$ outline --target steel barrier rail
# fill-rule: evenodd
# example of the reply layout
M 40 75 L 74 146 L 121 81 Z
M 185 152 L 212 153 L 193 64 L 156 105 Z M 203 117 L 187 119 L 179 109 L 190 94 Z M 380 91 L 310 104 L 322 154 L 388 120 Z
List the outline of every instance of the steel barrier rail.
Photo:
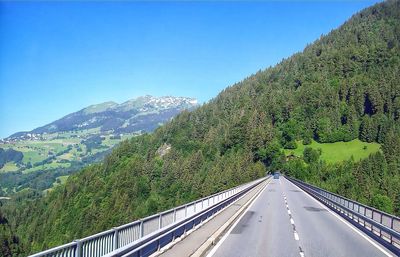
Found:
M 267 178 L 261 178 L 261 179 L 241 185 L 183 205 L 177 207 L 160 213 L 155 214 L 133 222 L 81 239 L 31 255 L 30 257 L 50 257 L 54 256 L 61 257 L 99 257 L 132 243 L 174 223 L 184 220 L 212 206 L 214 206 L 228 198 L 233 196 L 252 186 Z
M 234 202 L 242 196 L 269 178 L 270 176 L 256 181 L 240 192 L 213 206 L 211 206 L 193 216 L 171 225 L 150 235 L 131 244 L 116 250 L 104 256 L 105 257 L 141 257 L 148 256 L 154 253 L 164 246 L 173 241 L 177 237 L 179 237 L 203 222 L 227 206 Z
M 376 209 L 372 207 L 365 205 L 339 195 L 309 184 L 299 180 L 285 176 L 287 179 L 307 192 L 315 198 L 329 207 L 337 213 L 348 220 L 355 225 L 363 230 L 376 239 L 397 255 L 400 256 L 400 218 Z

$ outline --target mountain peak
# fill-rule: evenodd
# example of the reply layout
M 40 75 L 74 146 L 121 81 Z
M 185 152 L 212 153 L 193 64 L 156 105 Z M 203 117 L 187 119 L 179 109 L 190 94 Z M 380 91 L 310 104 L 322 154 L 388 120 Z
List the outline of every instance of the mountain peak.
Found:
M 127 101 L 120 104 L 110 101 L 105 102 L 98 104 L 91 105 L 79 111 L 67 115 L 62 118 L 51 123 L 28 132 L 19 132 L 12 135 L 8 138 L 23 138 L 28 134 L 36 134 L 83 130 L 98 128 L 101 132 L 112 131 L 116 133 L 131 133 L 137 131 L 144 131 L 149 132 L 153 130 L 161 124 L 167 121 L 184 109 L 190 109 L 195 107 L 199 104 L 195 98 L 167 96 L 157 97 L 149 95 L 145 95 Z
M 165 96 L 157 97 L 149 95 L 138 97 L 127 101 L 119 105 L 116 109 L 123 111 L 128 111 L 134 109 L 142 109 L 140 110 L 151 108 L 161 109 L 174 108 L 192 108 L 198 104 L 197 99 L 194 98 L 184 97 Z

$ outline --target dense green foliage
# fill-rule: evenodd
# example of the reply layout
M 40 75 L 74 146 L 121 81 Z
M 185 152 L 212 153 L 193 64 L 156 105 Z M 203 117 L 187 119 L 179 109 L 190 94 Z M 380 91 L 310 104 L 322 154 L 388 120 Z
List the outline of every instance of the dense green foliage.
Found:
M 265 174 L 265 168 L 272 170 L 281 169 L 288 174 L 319 185 L 330 190 L 399 215 L 400 197 L 400 93 L 400 1 L 390 1 L 373 6 L 354 16 L 340 28 L 323 37 L 299 53 L 275 66 L 251 76 L 243 81 L 224 90 L 213 100 L 192 112 L 184 112 L 150 135 L 144 135 L 122 143 L 100 164 L 91 166 L 69 177 L 66 184 L 57 188 L 42 199 L 29 201 L 23 199 L 12 201 L 3 209 L 22 241 L 25 252 L 34 252 L 115 226 L 135 219 L 256 178 Z M 320 161 L 313 150 L 307 150 L 305 160 L 298 158 L 287 160 L 281 147 L 296 148 L 298 140 L 309 144 L 312 138 L 320 143 L 352 140 L 357 138 L 369 142 L 379 142 L 382 146 L 382 150 L 361 161 L 351 160 L 333 164 Z M 167 145 L 172 148 L 161 156 L 158 149 Z M 16 209 L 12 203 L 19 205 Z
M 8 257 L 17 256 L 21 254 L 22 253 L 21 248 L 19 242 L 19 238 L 12 231 L 11 227 L 8 223 L 8 220 L 5 218 L 0 209 L 0 250 L 1 256 Z M 1 207 L 1 203 L 0 201 L 0 205 Z
M 309 164 L 317 161 L 319 158 L 321 154 L 321 152 L 310 147 L 306 147 L 304 150 L 303 154 L 303 158 L 305 162 Z
M 4 150 L 3 148 L 0 148 L 0 168 L 1 168 L 8 162 L 12 162 L 17 163 L 21 162 L 23 158 L 23 154 L 19 151 L 17 151 L 13 149 L 8 149 Z

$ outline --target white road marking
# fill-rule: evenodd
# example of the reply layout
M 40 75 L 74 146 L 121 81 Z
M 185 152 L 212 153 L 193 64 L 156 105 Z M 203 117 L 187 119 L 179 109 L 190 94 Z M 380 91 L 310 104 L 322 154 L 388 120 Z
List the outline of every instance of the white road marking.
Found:
M 270 183 L 271 179 L 264 188 L 253 201 L 246 209 L 243 213 L 231 227 L 219 241 L 211 250 L 207 255 L 206 257 L 212 257 L 215 253 L 217 250 L 222 244 L 230 234 L 231 232 L 237 225 L 243 217 L 258 199 L 263 193 Z
M 293 226 L 294 222 L 294 221 L 291 217 L 290 221 Z
M 391 254 L 367 236 L 357 229 L 352 225 L 337 214 L 332 211 L 327 207 L 313 197 L 307 193 L 302 189 L 293 183 L 289 181 L 289 182 L 303 192 L 309 197 L 312 199 L 322 207 L 325 209 L 335 217 L 341 221 L 345 224 L 355 232 L 366 240 L 370 243 L 387 256 L 392 257 L 393 255 Z
M 295 230 L 294 233 L 294 237 L 296 241 L 299 241 L 299 237 L 297 232 Z
M 304 254 L 304 252 L 300 252 L 300 256 L 302 257 L 306 256 Z
M 288 210 L 288 214 L 291 214 L 291 212 L 292 211 Z

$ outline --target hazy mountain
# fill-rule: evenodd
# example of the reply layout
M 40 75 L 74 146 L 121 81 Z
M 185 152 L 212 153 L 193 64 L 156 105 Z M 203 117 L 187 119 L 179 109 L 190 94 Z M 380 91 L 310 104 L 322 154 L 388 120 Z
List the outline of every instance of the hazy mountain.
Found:
M 122 133 L 128 133 L 140 131 L 150 132 L 163 123 L 167 121 L 184 109 L 191 109 L 197 105 L 197 100 L 192 98 L 167 96 L 161 97 L 155 97 L 147 95 L 130 100 L 120 104 L 113 102 L 106 102 L 99 104 L 89 106 L 79 111 L 69 114 L 58 120 L 28 132 L 19 132 L 12 135 L 8 138 L 29 137 L 33 134 L 53 133 L 57 132 L 76 131 L 99 128 L 100 132 L 110 131 L 117 134 Z

